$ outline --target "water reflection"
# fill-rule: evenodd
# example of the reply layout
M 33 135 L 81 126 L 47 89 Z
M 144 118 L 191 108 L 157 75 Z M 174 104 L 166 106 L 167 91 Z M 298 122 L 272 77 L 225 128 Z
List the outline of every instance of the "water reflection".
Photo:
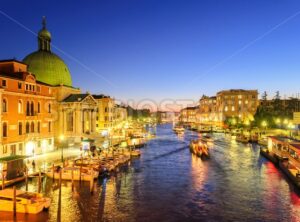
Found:
M 204 161 L 190 153 L 188 147 L 189 141 L 198 137 L 197 133 L 186 131 L 182 138 L 174 134 L 170 125 L 163 125 L 156 128 L 157 137 L 149 143 L 147 147 L 143 148 L 141 158 L 132 161 L 128 166 L 122 167 L 118 173 L 110 178 L 97 181 L 93 195 L 89 194 L 89 182 L 75 183 L 73 193 L 70 182 L 62 182 L 62 202 L 61 211 L 62 221 L 204 221 L 299 221 L 300 209 L 300 201 L 298 192 L 278 170 L 272 163 L 260 156 L 259 147 L 241 144 L 222 134 L 213 134 L 214 146 L 211 150 L 211 159 Z M 29 221 L 56 221 L 58 206 L 58 183 L 45 177 L 42 185 L 44 194 L 52 198 L 52 204 L 48 212 L 43 212 L 37 216 L 31 215 L 17 215 L 18 220 Z M 11 213 L 0 213 L 0 220 L 13 220 Z M 34 178 L 29 184 L 29 190 L 37 192 L 37 182 Z M 25 189 L 24 184 L 19 184 L 20 188 Z

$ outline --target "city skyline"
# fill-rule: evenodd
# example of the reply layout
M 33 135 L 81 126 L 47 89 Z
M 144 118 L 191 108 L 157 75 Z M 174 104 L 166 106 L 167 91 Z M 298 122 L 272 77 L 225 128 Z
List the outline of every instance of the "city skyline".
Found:
M 180 1 L 166 1 L 158 5 L 158 1 L 114 1 L 109 3 L 105 2 L 84 4 L 81 2 L 72 4 L 62 3 L 58 9 L 57 4 L 48 2 L 42 5 L 37 2 L 29 5 L 21 1 L 17 6 L 7 2 L 1 7 L 0 24 L 9 35 L 0 35 L 3 49 L 0 55 L 0 59 L 16 58 L 21 61 L 28 52 L 38 49 L 33 35 L 41 28 L 41 16 L 47 16 L 47 26 L 52 34 L 52 50 L 63 58 L 70 68 L 75 87 L 80 87 L 83 92 L 103 93 L 125 101 L 132 100 L 136 102 L 149 99 L 158 103 L 164 100 L 186 100 L 198 102 L 202 94 L 213 95 L 219 90 L 235 88 L 258 89 L 260 93 L 266 90 L 272 96 L 278 89 L 282 96 L 297 96 L 297 82 L 299 69 L 300 47 L 298 43 L 300 32 L 296 29 L 300 22 L 299 10 L 300 5 L 292 1 L 272 3 L 272 1 L 259 2 L 219 1 L 191 1 L 187 4 Z M 33 13 L 26 13 L 30 9 Z

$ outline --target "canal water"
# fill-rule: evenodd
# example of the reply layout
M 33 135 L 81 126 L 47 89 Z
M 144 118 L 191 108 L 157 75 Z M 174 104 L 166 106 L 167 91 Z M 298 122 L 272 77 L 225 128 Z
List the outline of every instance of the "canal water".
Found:
M 191 154 L 188 148 L 189 141 L 198 137 L 198 133 L 187 131 L 181 138 L 174 134 L 171 125 L 161 125 L 156 128 L 157 137 L 148 143 L 147 147 L 142 149 L 142 156 L 138 159 L 131 161 L 130 165 L 124 167 L 115 175 L 107 179 L 98 181 L 95 185 L 94 195 L 90 195 L 88 183 L 76 184 L 73 193 L 69 182 L 63 182 L 61 211 L 58 211 L 58 194 L 57 183 L 45 178 L 43 182 L 43 191 L 45 195 L 52 198 L 52 205 L 48 212 L 44 212 L 36 216 L 18 214 L 17 219 L 21 221 L 56 221 L 60 214 L 61 221 L 159 221 L 274 221 L 300 221 L 300 200 L 299 193 L 283 174 L 271 163 L 259 155 L 259 146 L 245 145 L 234 141 L 222 134 L 213 134 L 214 145 L 211 151 L 211 158 L 207 160 L 202 160 Z M 11 214 L 0 212 L 0 220 L 12 220 Z M 29 190 L 37 191 L 37 184 L 34 179 L 29 185 Z M 24 183 L 18 186 L 24 189 Z

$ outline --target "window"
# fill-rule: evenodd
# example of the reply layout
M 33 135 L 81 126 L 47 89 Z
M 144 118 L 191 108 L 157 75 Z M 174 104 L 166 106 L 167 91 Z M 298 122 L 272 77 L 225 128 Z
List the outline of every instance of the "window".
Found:
M 3 99 L 2 104 L 2 112 L 7 112 L 7 107 L 8 109 L 7 104 L 7 100 L 5 99 Z
M 23 144 L 21 143 L 19 143 L 19 152 L 23 153 L 22 152 L 23 148 Z
M 5 121 L 3 124 L 3 129 L 2 134 L 3 132 L 3 137 L 7 137 L 7 124 Z
M 48 122 L 48 132 L 51 132 L 51 122 Z
M 5 81 L 3 78 L 2 83 L 2 87 L 6 87 L 7 85 L 6 79 Z
M 40 113 L 40 102 L 38 102 L 37 112 Z
M 34 133 L 34 122 L 31 122 L 31 133 Z
M 20 82 L 18 82 L 18 89 L 22 89 L 22 83 Z
M 27 100 L 26 107 L 26 115 L 29 116 L 30 114 L 30 105 L 28 101 Z
M 18 102 L 18 112 L 19 114 L 23 112 L 22 102 L 20 99 Z
M 31 102 L 30 112 L 31 116 L 34 116 L 34 104 L 35 103 Z
M 26 134 L 30 133 L 30 127 L 28 121 L 26 124 Z
M 4 145 L 3 148 L 3 154 L 6 154 L 7 152 L 7 145 Z
M 226 105 L 225 107 L 225 111 L 228 111 L 228 107 Z
M 18 125 L 19 129 L 18 127 L 19 133 L 19 135 L 22 135 L 22 122 L 19 122 L 19 127 Z
M 49 102 L 48 107 L 48 113 L 51 113 L 51 104 Z
M 40 122 L 38 122 L 37 128 L 37 132 L 40 133 Z
M 234 111 L 235 111 L 235 107 L 233 105 L 231 110 Z
M 52 139 L 49 139 L 48 142 L 49 145 L 52 145 Z

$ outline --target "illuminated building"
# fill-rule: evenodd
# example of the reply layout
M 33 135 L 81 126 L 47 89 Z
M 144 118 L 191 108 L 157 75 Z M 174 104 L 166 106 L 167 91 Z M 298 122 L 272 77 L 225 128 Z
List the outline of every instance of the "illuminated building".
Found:
M 114 114 L 115 100 L 112 98 L 108 96 L 104 95 L 93 95 L 93 98 L 97 101 L 97 105 L 98 109 L 97 108 L 96 123 L 96 128 L 97 132 L 108 131 L 114 126 Z
M 52 88 L 47 84 L 37 81 L 35 75 L 29 72 L 26 64 L 13 60 L 0 61 L 0 78 L 1 118 L 1 147 L 0 156 L 15 154 L 26 155 L 31 155 L 47 151 L 53 150 L 54 146 L 54 122 L 56 117 L 53 111 L 56 103 Z
M 114 124 L 115 126 L 127 120 L 127 116 L 128 116 L 126 107 L 125 107 L 121 105 L 115 104 L 114 111 Z
M 59 138 L 63 135 L 68 145 L 69 144 L 79 143 L 83 137 L 97 137 L 97 128 L 107 128 L 113 126 L 114 110 L 114 100 L 107 96 L 93 96 L 88 93 L 82 94 L 79 88 L 73 87 L 70 71 L 62 59 L 51 51 L 51 34 L 46 28 L 46 22 L 43 18 L 43 26 L 38 35 L 38 50 L 26 56 L 22 62 L 14 60 L 4 60 L 0 61 L 0 97 L 1 101 L 0 106 L 1 112 L 0 119 L 1 123 L 0 132 L 0 156 L 4 156 L 16 154 L 25 155 L 34 155 L 54 150 L 59 142 Z
M 180 122 L 184 123 L 185 124 L 191 124 L 196 123 L 196 116 L 198 112 L 199 108 L 199 106 L 194 106 L 196 107 L 187 107 L 181 110 L 180 112 L 180 116 L 179 118 Z
M 259 104 L 258 97 L 258 91 L 256 90 L 230 89 L 232 90 L 224 90 L 217 93 L 217 95 L 212 97 L 204 96 L 199 100 L 200 105 L 198 117 L 200 125 L 207 125 L 222 126 L 227 118 L 236 117 L 242 122 L 247 122 L 252 121 L 255 113 Z

